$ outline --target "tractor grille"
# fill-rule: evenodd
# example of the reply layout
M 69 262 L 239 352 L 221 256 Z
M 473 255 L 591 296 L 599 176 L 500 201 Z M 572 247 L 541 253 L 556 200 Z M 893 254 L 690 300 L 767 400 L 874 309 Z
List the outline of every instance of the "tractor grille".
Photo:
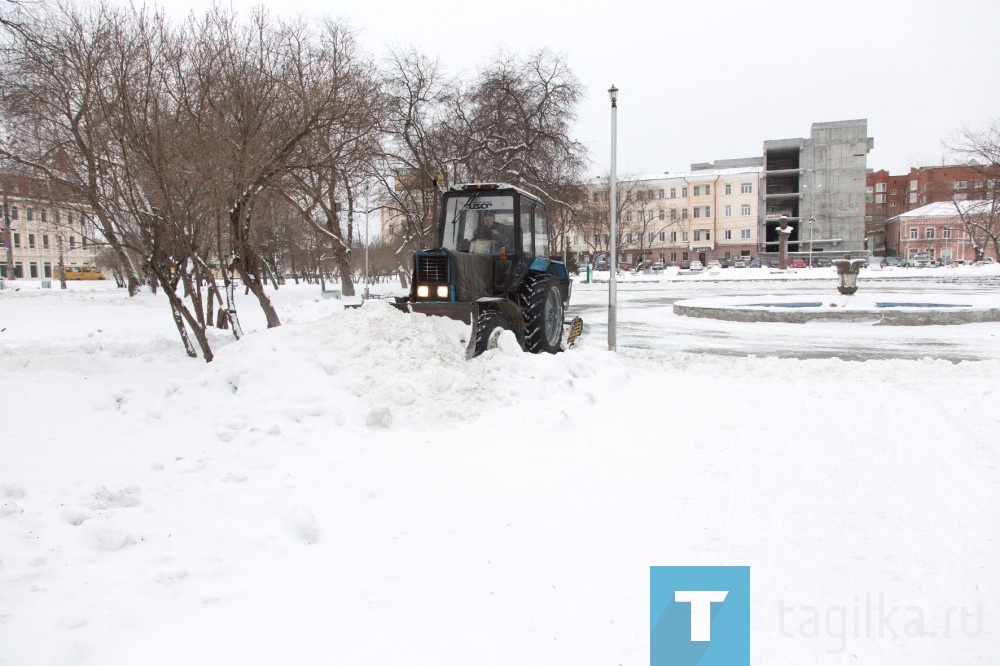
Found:
M 448 282 L 448 260 L 447 255 L 441 255 L 420 255 L 416 257 L 416 281 L 421 282 Z

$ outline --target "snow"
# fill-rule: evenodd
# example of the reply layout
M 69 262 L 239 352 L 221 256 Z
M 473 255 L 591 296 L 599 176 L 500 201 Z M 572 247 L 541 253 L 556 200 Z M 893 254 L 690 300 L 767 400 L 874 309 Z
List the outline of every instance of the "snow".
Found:
M 552 356 L 522 354 L 508 333 L 496 351 L 465 360 L 466 326 L 449 320 L 402 313 L 375 299 L 354 310 L 304 284 L 270 292 L 285 325 L 270 330 L 248 296 L 241 305 L 244 339 L 213 331 L 214 363 L 185 358 L 163 297 L 145 293 L 133 299 L 105 284 L 72 284 L 69 290 L 42 290 L 28 280 L 0 292 L 3 436 L 0 440 L 0 665 L 315 664 L 648 664 L 650 565 L 748 565 L 752 568 L 752 663 L 990 664 L 1000 652 L 1000 531 L 995 514 L 1000 501 L 997 323 L 901 330 L 850 323 L 743 324 L 676 317 L 669 306 L 640 308 L 637 300 L 656 290 L 692 296 L 725 279 L 735 292 L 761 283 L 778 298 L 794 289 L 833 290 L 835 272 L 726 269 L 715 275 L 622 276 L 618 321 L 652 331 L 657 344 L 638 344 L 619 331 L 617 355 L 609 352 L 597 320 L 572 351 Z M 927 356 L 863 361 L 761 354 L 756 344 L 762 335 L 793 351 L 828 336 L 872 345 L 927 343 Z M 719 339 L 720 353 L 683 352 L 657 329 Z M 607 301 L 607 283 L 575 285 L 573 302 L 598 311 Z M 934 275 L 999 275 L 992 266 L 898 270 L 897 276 Z M 935 340 L 962 340 L 979 360 L 951 361 L 936 356 Z M 899 607 L 887 629 L 874 618 L 866 635 L 866 599 Z M 903 632 L 919 610 L 926 634 L 918 639 Z M 977 302 L 999 301 L 995 287 L 978 290 Z M 970 611 L 963 635 L 953 607 Z

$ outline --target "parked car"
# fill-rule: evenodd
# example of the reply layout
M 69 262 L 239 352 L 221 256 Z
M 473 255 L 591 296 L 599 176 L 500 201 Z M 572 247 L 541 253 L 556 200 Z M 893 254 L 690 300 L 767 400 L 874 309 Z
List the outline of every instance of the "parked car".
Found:
M 654 261 L 652 264 L 651 268 L 655 271 L 662 271 L 665 267 L 665 265 L 663 261 Z
M 762 262 L 758 259 L 754 259 L 750 261 L 749 267 L 752 268 L 758 268 L 762 267 Z
M 601 271 L 609 271 L 611 266 L 605 261 L 601 260 L 596 262 L 594 266 L 594 270 Z
M 881 267 L 900 267 L 900 261 L 898 257 L 894 256 L 883 257 L 880 263 Z
M 715 269 L 722 268 L 721 261 L 717 259 L 708 259 L 706 265 L 706 269 L 710 269 L 717 268 Z
M 733 260 L 733 268 L 743 268 L 747 267 L 747 261 L 742 258 L 737 258 Z
M 691 261 L 689 260 L 681 260 L 679 263 L 679 269 L 684 270 L 689 270 L 691 267 Z
M 927 267 L 931 265 L 931 261 L 930 257 L 928 253 L 918 253 L 911 258 L 910 265 L 917 267 Z
M 832 263 L 831 259 L 824 257 L 818 257 L 813 260 L 813 267 L 831 267 Z
M 983 258 L 982 262 L 984 265 L 988 265 L 996 263 L 995 259 L 987 256 Z
M 802 268 L 807 268 L 806 260 L 799 258 L 792 258 L 789 263 L 789 267 L 797 269 Z
M 690 269 L 692 272 L 704 270 L 704 266 L 701 261 L 697 260 L 692 260 L 690 263 Z

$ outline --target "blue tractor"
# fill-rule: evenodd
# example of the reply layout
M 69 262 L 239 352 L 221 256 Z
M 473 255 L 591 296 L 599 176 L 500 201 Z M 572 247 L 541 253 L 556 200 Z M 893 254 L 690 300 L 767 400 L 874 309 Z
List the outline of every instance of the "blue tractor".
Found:
M 396 307 L 405 311 L 450 317 L 472 325 L 468 355 L 475 356 L 495 347 L 500 334 L 506 329 L 513 332 L 522 349 L 534 353 L 555 353 L 563 349 L 564 318 L 571 291 L 571 282 L 565 264 L 551 248 L 546 207 L 538 198 L 512 185 L 476 183 L 452 186 L 443 194 L 437 248 L 414 252 L 410 295 L 396 300 Z M 570 347 L 582 330 L 582 321 L 578 318 L 570 323 L 570 334 L 565 344 Z

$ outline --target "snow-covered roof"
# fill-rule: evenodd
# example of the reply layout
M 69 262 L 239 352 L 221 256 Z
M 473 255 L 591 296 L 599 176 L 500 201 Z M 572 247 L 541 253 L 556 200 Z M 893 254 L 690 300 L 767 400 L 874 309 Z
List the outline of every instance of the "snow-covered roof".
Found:
M 965 214 L 978 212 L 979 209 L 985 209 L 989 206 L 990 202 L 985 200 L 967 200 L 965 201 L 954 201 L 934 202 L 901 214 L 890 219 L 902 218 L 906 219 L 932 217 L 957 217 L 959 208 L 964 215 Z

